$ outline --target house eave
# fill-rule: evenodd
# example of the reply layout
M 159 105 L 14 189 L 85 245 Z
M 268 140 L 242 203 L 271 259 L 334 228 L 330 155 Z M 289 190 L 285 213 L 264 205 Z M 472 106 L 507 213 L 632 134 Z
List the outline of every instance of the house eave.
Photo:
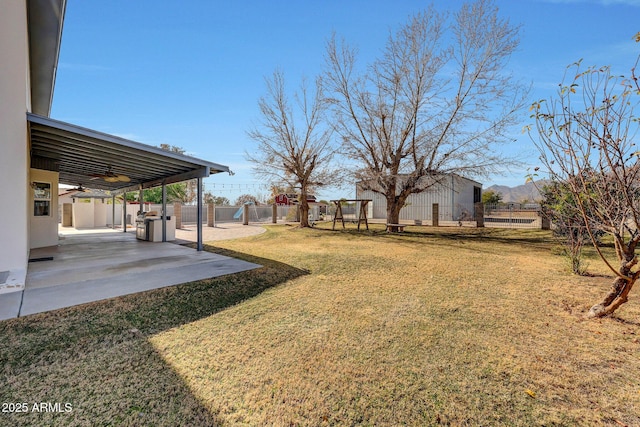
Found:
M 29 39 L 29 60 L 31 88 L 31 112 L 46 117 L 50 116 L 58 64 L 66 5 L 66 0 L 27 0 L 27 16 Z

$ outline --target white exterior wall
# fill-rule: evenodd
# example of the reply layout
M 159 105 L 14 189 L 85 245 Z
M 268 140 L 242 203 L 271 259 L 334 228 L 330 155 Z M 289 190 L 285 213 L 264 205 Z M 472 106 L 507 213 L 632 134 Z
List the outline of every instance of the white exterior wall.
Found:
M 73 215 L 73 224 L 74 228 L 78 229 L 89 228 L 94 228 L 94 206 L 92 198 L 90 202 L 85 202 L 81 199 L 77 199 L 73 205 L 72 209 Z
M 481 184 L 464 178 L 452 175 L 445 178 L 443 182 L 434 186 L 422 193 L 410 195 L 400 213 L 400 220 L 412 220 L 432 221 L 432 206 L 437 203 L 439 207 L 439 221 L 458 221 L 465 213 L 472 216 L 474 211 L 474 187 L 481 187 Z M 386 219 L 386 200 L 383 195 L 369 190 L 363 190 L 356 188 L 356 197 L 360 199 L 373 199 L 373 219 Z
M 112 205 L 105 202 L 101 199 L 91 198 L 84 199 L 78 196 L 73 203 L 72 209 L 73 221 L 73 227 L 77 229 L 103 227 L 107 227 L 107 211 L 111 209 Z
M 95 205 L 93 222 L 95 227 L 113 226 L 112 217 L 113 211 L 112 198 L 107 198 L 103 203 L 100 199 L 94 200 Z M 62 205 L 66 203 L 73 204 L 73 198 L 69 195 L 68 195 L 58 197 L 58 211 L 60 217 L 62 210 Z M 116 201 L 115 210 L 116 213 L 115 224 L 120 226 L 122 222 L 122 205 Z M 133 207 L 128 207 L 129 213 L 133 211 Z M 73 212 L 73 205 L 72 210 Z
M 105 200 L 106 212 L 106 224 L 109 226 L 113 226 L 113 206 L 110 199 Z M 116 200 L 115 209 L 115 226 L 122 226 L 123 212 L 123 205 Z M 138 205 L 131 205 L 127 204 L 127 214 L 132 215 L 132 213 L 136 211 Z M 135 217 L 133 217 L 132 221 L 135 221 Z
M 30 96 L 26 0 L 13 0 L 3 2 L 0 14 L 0 56 L 2 64 L 0 71 L 0 153 L 0 200 L 12 202 L 3 204 L 0 214 L 0 272 L 10 272 L 5 284 L 0 283 L 0 292 L 19 290 L 24 287 L 29 251 L 29 210 L 30 206 L 29 189 L 29 154 L 26 112 L 30 110 Z
M 30 249 L 43 247 L 54 246 L 58 244 L 58 184 L 59 173 L 55 172 L 35 169 L 31 169 L 30 178 L 30 182 L 45 182 L 51 184 L 51 196 L 48 216 L 35 216 L 33 206 L 33 190 L 30 189 L 29 193 L 30 207 L 29 211 L 30 223 Z
M 470 219 L 474 219 L 475 204 L 474 201 L 474 187 L 483 187 L 479 183 L 464 179 L 460 181 L 458 187 L 459 201 L 457 206 L 461 209 L 458 213 L 459 216 L 465 214 L 466 214 L 472 218 Z M 481 200 L 476 201 L 481 203 Z
M 93 199 L 92 205 L 94 206 L 94 227 L 106 227 L 107 223 L 107 205 L 103 199 Z

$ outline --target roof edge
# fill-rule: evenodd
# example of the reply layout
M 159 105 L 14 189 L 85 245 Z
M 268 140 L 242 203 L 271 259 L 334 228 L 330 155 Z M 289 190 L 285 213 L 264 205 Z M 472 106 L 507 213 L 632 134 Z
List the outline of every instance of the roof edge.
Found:
M 51 111 L 61 45 L 64 19 L 67 0 L 27 0 L 27 17 L 29 40 L 29 55 L 31 90 L 31 111 L 48 117 Z

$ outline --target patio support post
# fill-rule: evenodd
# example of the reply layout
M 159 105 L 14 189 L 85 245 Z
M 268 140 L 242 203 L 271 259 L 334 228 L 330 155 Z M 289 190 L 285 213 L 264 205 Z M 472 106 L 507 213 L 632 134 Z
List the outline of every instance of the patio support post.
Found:
M 215 227 L 215 207 L 214 203 L 207 203 L 207 226 L 210 227 Z
M 439 226 L 439 205 L 438 203 L 434 203 L 433 205 L 432 203 L 432 226 L 437 227 Z
M 163 180 L 162 187 L 162 242 L 166 242 L 167 240 L 166 226 L 167 214 L 166 185 L 164 181 Z
M 112 194 L 112 229 L 114 229 L 116 228 L 115 219 L 115 210 L 116 212 L 115 205 L 115 201 L 116 199 L 115 194 Z
M 203 234 L 202 227 L 202 223 L 203 215 L 202 211 L 203 207 L 203 194 L 202 183 L 203 181 L 201 177 L 198 177 L 197 180 L 197 251 L 203 251 L 202 232 Z
M 480 202 L 474 204 L 474 211 L 476 223 L 477 228 L 483 228 L 484 226 L 484 204 Z
M 181 229 L 182 227 L 182 214 L 181 210 L 182 206 L 181 203 L 176 202 L 175 201 L 173 205 L 174 209 L 175 225 L 176 229 Z
M 139 197 L 138 197 L 140 205 L 139 212 L 140 215 L 143 214 L 144 210 L 144 196 L 142 184 L 139 187 Z
M 123 194 L 123 210 L 122 208 L 123 216 L 123 220 L 122 218 L 123 226 L 123 232 L 127 232 L 126 216 L 127 214 L 126 209 L 127 203 L 127 194 L 125 191 Z

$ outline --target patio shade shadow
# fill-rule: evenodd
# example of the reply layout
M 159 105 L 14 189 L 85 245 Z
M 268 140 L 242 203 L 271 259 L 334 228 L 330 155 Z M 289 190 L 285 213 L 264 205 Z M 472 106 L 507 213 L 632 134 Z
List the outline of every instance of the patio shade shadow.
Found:
M 3 402 L 51 402 L 70 403 L 73 410 L 67 413 L 23 413 L 3 414 L 3 421 L 15 426 L 26 425 L 112 424 L 135 425 L 215 425 L 220 422 L 191 392 L 180 376 L 165 363 L 147 339 L 151 335 L 204 318 L 258 295 L 271 288 L 308 273 L 283 263 L 205 245 L 205 250 L 261 264 L 262 268 L 145 292 L 0 322 L 0 362 L 4 368 L 0 378 L 0 397 Z

